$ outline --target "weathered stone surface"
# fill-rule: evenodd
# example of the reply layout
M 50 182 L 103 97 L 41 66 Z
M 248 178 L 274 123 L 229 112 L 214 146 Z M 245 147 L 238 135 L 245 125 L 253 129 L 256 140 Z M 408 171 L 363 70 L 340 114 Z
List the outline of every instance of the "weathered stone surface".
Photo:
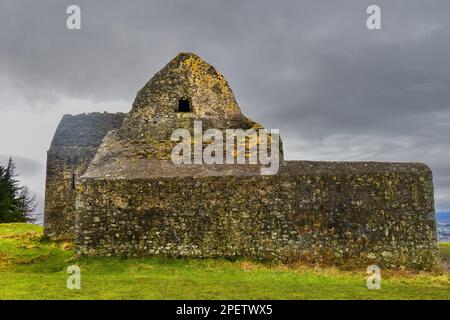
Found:
M 89 114 L 82 114 L 74 116 L 69 115 L 65 115 L 58 126 L 47 154 L 46 193 L 45 200 L 44 229 L 46 234 L 55 239 L 72 239 L 74 236 L 74 215 L 75 193 L 74 185 L 85 172 L 89 164 L 95 155 L 98 147 L 108 131 L 119 126 L 124 118 L 124 114 L 120 113 L 116 114 L 102 113 L 93 113 Z
M 231 129 L 257 129 L 264 128 L 258 123 L 253 121 L 242 114 L 232 91 L 224 77 L 212 66 L 201 59 L 197 55 L 190 53 L 180 53 L 150 79 L 148 83 L 138 92 L 130 112 L 125 118 L 121 127 L 109 132 L 86 173 L 86 177 L 127 177 L 152 175 L 153 168 L 160 167 L 159 174 L 164 176 L 177 175 L 180 168 L 171 164 L 171 151 L 177 142 L 171 141 L 171 135 L 175 129 L 188 129 L 193 136 L 194 121 L 202 121 L 203 132 L 211 128 L 222 130 Z M 183 99 L 188 100 L 192 108 L 191 112 L 178 112 L 178 102 Z M 241 171 L 244 169 L 234 166 L 228 169 Z M 279 158 L 283 157 L 281 146 Z
M 354 268 L 376 264 L 384 268 L 403 268 L 430 270 L 440 267 L 434 213 L 432 174 L 426 165 L 410 163 L 282 161 L 282 169 L 275 176 L 260 176 L 259 165 L 174 165 L 169 158 L 174 142 L 170 141 L 172 130 L 180 128 L 192 130 L 194 120 L 202 120 L 203 129 L 262 128 L 259 124 L 243 116 L 231 90 L 222 75 L 194 54 L 181 53 L 151 79 L 138 93 L 130 113 L 126 115 L 108 115 L 96 124 L 83 122 L 94 118 L 73 118 L 62 121 L 49 151 L 46 205 L 46 233 L 53 237 L 75 235 L 77 252 L 82 255 L 108 255 L 129 256 L 156 255 L 198 257 L 249 257 L 260 259 L 330 264 Z M 188 100 L 192 106 L 190 112 L 178 112 L 179 100 Z M 71 188 L 72 172 L 83 176 L 76 180 L 76 191 Z
M 225 176 L 137 179 L 84 179 L 79 186 L 77 206 L 77 249 L 80 254 L 132 256 L 153 255 L 203 257 L 242 257 L 286 261 L 300 261 L 354 267 L 364 267 L 377 263 L 380 267 L 420 269 L 430 270 L 438 266 L 439 256 L 436 240 L 431 173 L 427 167 L 419 164 L 295 162 L 287 162 L 277 176 L 249 176 L 245 177 Z

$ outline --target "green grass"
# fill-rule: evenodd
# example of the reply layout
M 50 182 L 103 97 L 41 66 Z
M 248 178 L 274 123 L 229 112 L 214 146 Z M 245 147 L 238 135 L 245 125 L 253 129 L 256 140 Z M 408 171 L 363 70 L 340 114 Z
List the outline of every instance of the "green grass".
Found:
M 133 259 L 107 258 L 84 258 L 76 260 L 72 249 L 67 244 L 48 241 L 43 238 L 41 227 L 28 224 L 1 224 L 0 229 L 0 299 L 450 299 L 450 279 L 448 274 L 439 274 L 396 272 L 382 272 L 382 288 L 378 290 L 368 290 L 365 283 L 366 275 L 364 270 L 352 272 L 338 270 L 331 268 L 317 268 L 298 266 L 269 265 L 245 260 L 231 261 L 220 259 L 173 259 L 158 257 L 152 257 Z M 70 264 L 78 264 L 81 269 L 81 290 L 70 290 L 65 287 L 68 275 L 65 271 Z M 450 259 L 450 244 L 441 245 L 443 255 Z

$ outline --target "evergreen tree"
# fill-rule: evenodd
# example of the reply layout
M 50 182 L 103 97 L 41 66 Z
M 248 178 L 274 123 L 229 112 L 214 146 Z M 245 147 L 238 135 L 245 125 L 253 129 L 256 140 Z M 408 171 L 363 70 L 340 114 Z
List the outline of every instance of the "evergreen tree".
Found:
M 6 169 L 5 167 L 0 165 L 0 222 L 4 222 L 9 220 L 10 209 L 12 206 L 10 194 L 10 189 L 6 174 Z
M 17 181 L 16 167 L 14 161 L 10 158 L 6 167 L 0 165 L 0 222 L 25 222 L 33 220 L 30 214 L 35 208 L 35 197 L 31 196 L 26 186 L 20 186 L 18 179 Z

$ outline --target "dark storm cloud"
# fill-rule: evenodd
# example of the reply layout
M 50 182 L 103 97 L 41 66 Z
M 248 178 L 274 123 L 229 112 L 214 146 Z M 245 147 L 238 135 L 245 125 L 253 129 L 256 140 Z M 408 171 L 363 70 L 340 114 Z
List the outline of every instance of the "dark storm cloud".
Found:
M 130 106 L 136 92 L 151 76 L 180 51 L 194 51 L 218 68 L 228 79 L 244 112 L 269 127 L 280 128 L 285 141 L 288 155 L 298 158 L 364 160 L 420 161 L 429 164 L 434 171 L 439 207 L 450 209 L 450 138 L 450 14 L 450 1 L 443 0 L 336 1 L 332 0 L 288 1 L 237 0 L 233 1 L 207 0 L 159 1 L 1 1 L 0 20 L 0 84 L 11 103 L 0 105 L 0 109 L 15 108 L 14 100 L 18 99 L 25 108 L 44 111 L 53 107 L 58 99 L 71 98 L 100 102 L 121 101 Z M 366 7 L 374 2 L 382 6 L 382 31 L 370 31 L 365 28 Z M 69 4 L 78 4 L 82 11 L 82 31 L 70 31 L 65 28 L 66 9 Z

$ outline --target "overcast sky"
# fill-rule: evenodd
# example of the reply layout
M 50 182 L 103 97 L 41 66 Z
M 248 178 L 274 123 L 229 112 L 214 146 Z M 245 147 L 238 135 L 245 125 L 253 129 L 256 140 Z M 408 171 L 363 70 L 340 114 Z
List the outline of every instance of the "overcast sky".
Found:
M 450 0 L 427 0 L 370 0 L 338 1 L 334 0 L 288 1 L 241 0 L 119 1 L 46 1 L 0 0 L 0 163 L 12 155 L 16 160 L 22 179 L 39 197 L 41 212 L 44 193 L 46 153 L 57 125 L 63 114 L 99 111 L 128 112 L 138 89 L 181 50 L 194 52 L 216 67 L 229 81 L 243 112 L 268 128 L 280 128 L 287 159 L 330 160 L 367 160 L 424 162 L 434 170 L 437 211 L 450 211 Z M 382 30 L 370 31 L 366 28 L 366 10 L 369 4 L 379 4 L 382 10 Z M 74 3 L 81 7 L 82 30 L 67 30 L 66 25 L 66 7 Z

